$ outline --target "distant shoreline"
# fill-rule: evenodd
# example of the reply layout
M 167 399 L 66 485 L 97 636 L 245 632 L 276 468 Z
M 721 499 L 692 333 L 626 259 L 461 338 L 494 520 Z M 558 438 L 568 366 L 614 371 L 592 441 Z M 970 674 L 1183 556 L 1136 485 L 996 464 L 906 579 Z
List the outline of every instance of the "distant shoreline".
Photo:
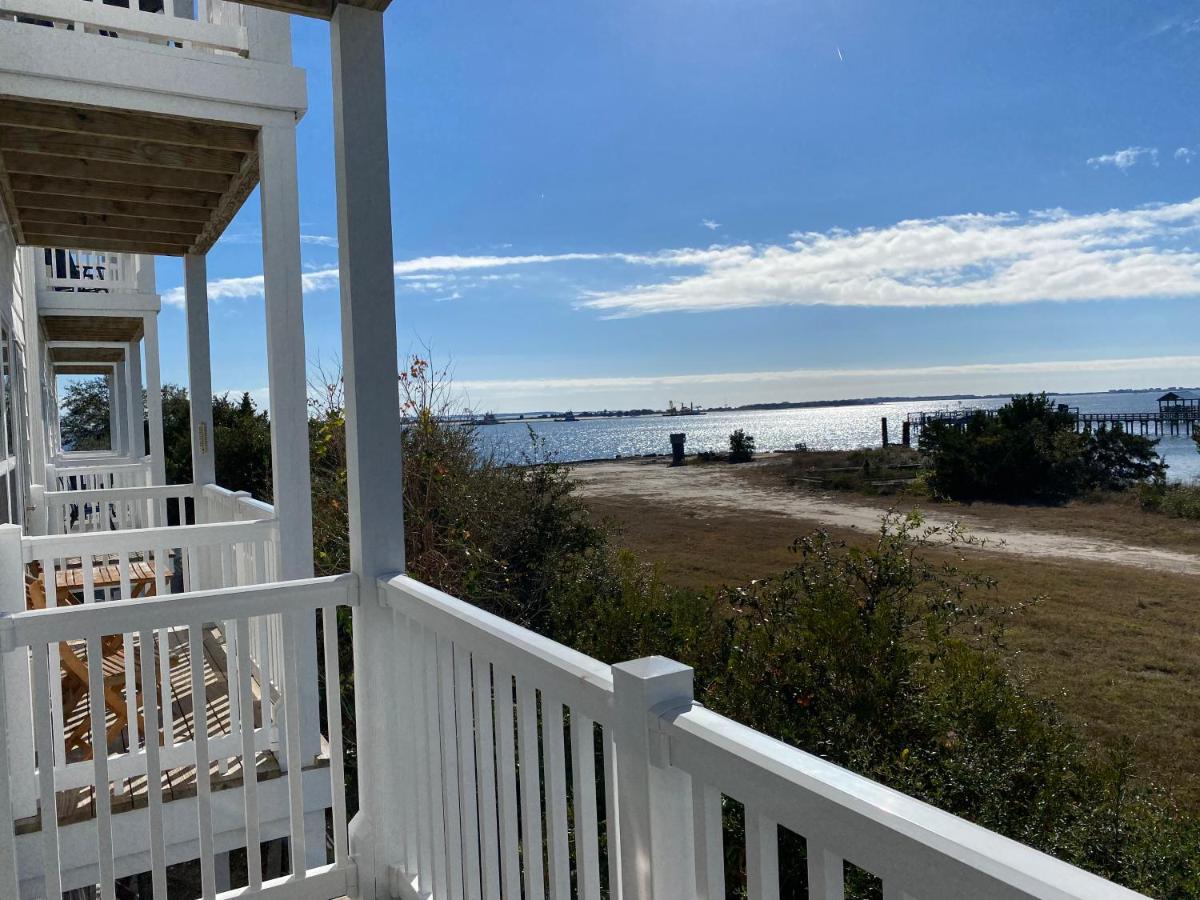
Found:
M 840 408 L 902 402 L 934 402 L 988 400 L 1012 398 L 1014 391 L 981 394 L 902 395 L 804 401 L 787 401 L 752 403 L 735 406 L 696 407 L 701 413 L 715 413 L 757 411 L 778 411 L 796 409 Z M 666 414 L 666 410 L 612 410 L 604 409 L 573 413 L 577 420 L 656 417 L 676 418 Z M 529 412 L 496 413 L 494 421 L 486 424 L 503 424 L 544 422 L 563 417 L 567 411 L 540 410 Z M 1155 387 L 1123 388 L 1096 391 L 1042 391 L 1049 396 L 1095 395 L 1164 392 L 1172 390 L 1200 390 L 1195 387 Z M 690 418 L 685 414 L 676 417 L 683 419 Z

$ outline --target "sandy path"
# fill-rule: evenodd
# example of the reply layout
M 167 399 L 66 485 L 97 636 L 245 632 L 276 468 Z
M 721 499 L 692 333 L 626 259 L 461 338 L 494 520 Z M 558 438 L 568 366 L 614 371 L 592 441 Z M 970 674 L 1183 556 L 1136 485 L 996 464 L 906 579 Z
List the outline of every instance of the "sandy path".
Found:
M 577 466 L 572 472 L 582 495 L 599 497 L 628 496 L 726 513 L 757 512 L 783 515 L 817 525 L 873 531 L 878 528 L 882 510 L 834 495 L 774 490 L 756 486 L 722 466 L 689 466 L 674 469 L 659 461 L 615 461 Z M 1200 556 L 1172 550 L 1121 543 L 1109 540 L 1044 531 L 1026 531 L 994 527 L 968 514 L 956 518 L 973 536 L 984 540 L 983 550 L 1024 557 L 1083 560 L 1143 568 L 1179 574 L 1200 575 Z M 948 526 L 952 519 L 928 513 L 929 524 Z

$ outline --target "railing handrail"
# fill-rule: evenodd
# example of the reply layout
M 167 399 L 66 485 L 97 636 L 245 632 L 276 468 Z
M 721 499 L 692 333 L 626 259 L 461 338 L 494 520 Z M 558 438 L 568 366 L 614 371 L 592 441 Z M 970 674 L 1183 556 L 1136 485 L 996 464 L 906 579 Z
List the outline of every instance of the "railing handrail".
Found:
M 20 647 L 185 626 L 199 622 L 220 622 L 250 615 L 256 617 L 334 606 L 358 606 L 358 576 L 347 573 L 291 581 L 199 591 L 147 598 L 54 607 L 0 615 L 0 651 L 5 652 Z
M 61 477 L 84 475 L 141 471 L 147 471 L 150 463 L 142 462 L 125 462 L 109 464 L 88 462 L 84 464 L 75 465 L 68 459 L 60 457 L 53 463 L 55 474 Z
M 758 813 L 801 835 L 819 834 L 824 847 L 888 882 L 898 880 L 902 890 L 919 890 L 922 895 L 1087 900 L 1142 898 L 1140 894 L 768 736 L 694 703 L 690 708 L 652 717 L 652 727 L 670 738 L 670 765 L 754 808 Z
M 70 503 L 89 502 L 101 503 L 108 502 L 133 501 L 145 499 L 165 499 L 194 497 L 196 487 L 191 483 L 179 485 L 157 485 L 92 489 L 86 488 L 67 490 L 46 491 L 43 495 L 47 503 L 58 502 Z M 79 494 L 87 494 L 86 498 L 81 498 Z
M 611 721 L 613 680 L 610 666 L 404 575 L 379 579 L 380 600 L 414 621 L 502 666 L 515 675 L 529 679 L 532 684 L 551 685 L 561 700 L 602 724 Z
M 207 499 L 232 506 L 239 505 L 250 511 L 257 513 L 257 518 L 270 518 L 275 516 L 275 511 L 273 505 L 257 499 L 245 491 L 233 491 L 212 483 L 201 485 L 200 493 Z
M 269 536 L 277 527 L 277 519 L 256 519 L 245 521 L 173 526 L 55 535 L 27 536 L 22 538 L 23 557 L 25 562 L 89 555 L 98 555 L 137 552 L 150 548 L 201 547 L 261 540 Z
M 249 44 L 245 28 L 239 25 L 219 24 L 131 9 L 107 6 L 99 2 L 87 3 L 76 0 L 0 0 L 0 13 L 27 16 L 40 20 L 68 23 L 79 23 L 96 28 L 120 33 L 124 37 L 139 37 L 173 42 L 177 41 L 194 46 L 234 52 L 245 56 L 248 52 Z

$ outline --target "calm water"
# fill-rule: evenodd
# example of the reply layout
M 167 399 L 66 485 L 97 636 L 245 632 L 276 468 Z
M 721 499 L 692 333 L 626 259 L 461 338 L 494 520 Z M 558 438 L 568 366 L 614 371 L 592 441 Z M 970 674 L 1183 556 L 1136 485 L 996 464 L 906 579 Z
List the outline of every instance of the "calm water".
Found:
M 687 452 L 728 450 L 728 434 L 739 427 L 755 437 L 758 450 L 792 449 L 799 442 L 814 450 L 837 450 L 879 445 L 881 416 L 888 416 L 892 441 L 899 441 L 902 421 L 910 411 L 961 407 L 999 407 L 1007 398 L 986 400 L 956 401 L 906 401 L 858 406 L 765 411 L 723 412 L 694 417 L 668 418 L 652 416 L 633 418 L 584 420 L 572 423 L 537 420 L 480 427 L 480 434 L 485 446 L 503 460 L 520 461 L 530 448 L 527 426 L 545 443 L 545 448 L 562 462 L 670 452 L 669 434 L 678 430 L 687 433 Z M 1159 391 L 1143 393 L 1060 395 L 1055 399 L 1086 412 L 1154 412 Z M 1200 477 L 1200 455 L 1189 437 L 1163 437 L 1158 448 L 1170 465 L 1169 477 L 1178 481 Z

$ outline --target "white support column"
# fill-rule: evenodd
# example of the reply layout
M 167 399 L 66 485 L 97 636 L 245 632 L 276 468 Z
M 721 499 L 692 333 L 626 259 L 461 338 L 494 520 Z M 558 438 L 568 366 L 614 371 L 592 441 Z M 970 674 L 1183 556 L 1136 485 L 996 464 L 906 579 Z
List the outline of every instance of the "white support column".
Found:
M 280 549 L 283 580 L 311 577 L 313 571 L 310 464 L 309 456 L 307 382 L 303 314 L 295 127 L 267 126 L 260 133 L 260 182 L 268 370 L 271 427 L 274 504 L 280 523 Z
M 331 29 L 343 369 L 345 384 L 348 494 L 351 568 L 360 578 L 363 602 L 354 612 L 355 696 L 359 771 L 372 773 L 368 790 L 360 790 L 360 810 L 351 824 L 351 850 L 358 864 L 360 896 L 366 900 L 388 897 L 390 869 L 401 865 L 403 798 L 400 779 L 413 777 L 392 764 L 400 730 L 389 672 L 394 653 L 392 613 L 374 602 L 377 579 L 404 570 L 403 491 L 401 477 L 401 436 L 387 131 L 386 82 L 382 13 L 340 4 L 334 10 Z
M 19 252 L 26 254 L 22 268 L 22 289 L 24 297 L 24 339 L 27 370 L 29 426 L 29 435 L 31 443 L 31 476 L 34 482 L 40 483 L 43 479 L 49 449 L 46 445 L 46 412 L 44 408 L 43 382 L 45 349 L 42 342 L 41 319 L 38 313 L 36 283 L 34 273 L 37 263 L 33 248 L 26 248 Z
M 261 217 L 263 237 L 264 278 L 274 504 L 279 530 L 280 577 L 285 580 L 309 577 L 313 574 L 312 520 L 307 391 L 295 126 L 264 126 L 259 137 Z M 296 673 L 299 686 L 301 755 L 306 765 L 321 752 L 315 615 L 298 617 L 296 630 Z M 309 868 L 326 864 L 324 813 L 305 815 L 306 864 Z
M 161 485 L 166 483 L 161 380 L 160 375 L 157 313 L 150 313 L 143 316 L 144 328 L 143 342 L 146 356 L 146 401 L 149 430 L 149 449 L 151 460 L 151 483 Z
M 114 365 L 107 377 L 109 393 L 110 429 L 110 446 L 117 455 L 128 455 L 128 430 L 126 425 L 128 409 L 128 404 L 125 392 L 127 382 L 124 363 Z
M 0 653 L 0 663 L 4 668 L 4 682 L 7 712 L 7 735 L 0 735 L 0 740 L 7 739 L 9 766 L 14 776 L 10 781 L 14 816 L 22 818 L 36 813 L 36 787 L 31 698 L 28 650 L 23 647 Z M 0 530 L 0 613 L 9 614 L 25 611 L 25 587 L 20 525 L 1 525 Z M 7 777 L 8 773 L 0 773 L 0 777 Z
M 190 411 L 193 484 L 198 485 L 215 483 L 215 449 L 213 445 L 213 423 L 209 321 L 206 255 L 187 255 L 184 259 Z
M 690 777 L 669 765 L 662 736 L 651 730 L 651 715 L 690 708 L 693 697 L 693 669 L 663 657 L 649 657 L 613 666 L 614 694 L 614 721 L 621 858 L 621 880 L 623 900 L 685 900 L 696 897 Z
M 146 454 L 145 435 L 145 410 L 143 399 L 141 368 L 141 349 L 139 343 L 135 341 L 128 345 L 126 356 L 128 367 L 127 373 L 128 383 L 127 389 L 129 414 L 128 423 L 130 442 L 130 456 L 139 460 Z

